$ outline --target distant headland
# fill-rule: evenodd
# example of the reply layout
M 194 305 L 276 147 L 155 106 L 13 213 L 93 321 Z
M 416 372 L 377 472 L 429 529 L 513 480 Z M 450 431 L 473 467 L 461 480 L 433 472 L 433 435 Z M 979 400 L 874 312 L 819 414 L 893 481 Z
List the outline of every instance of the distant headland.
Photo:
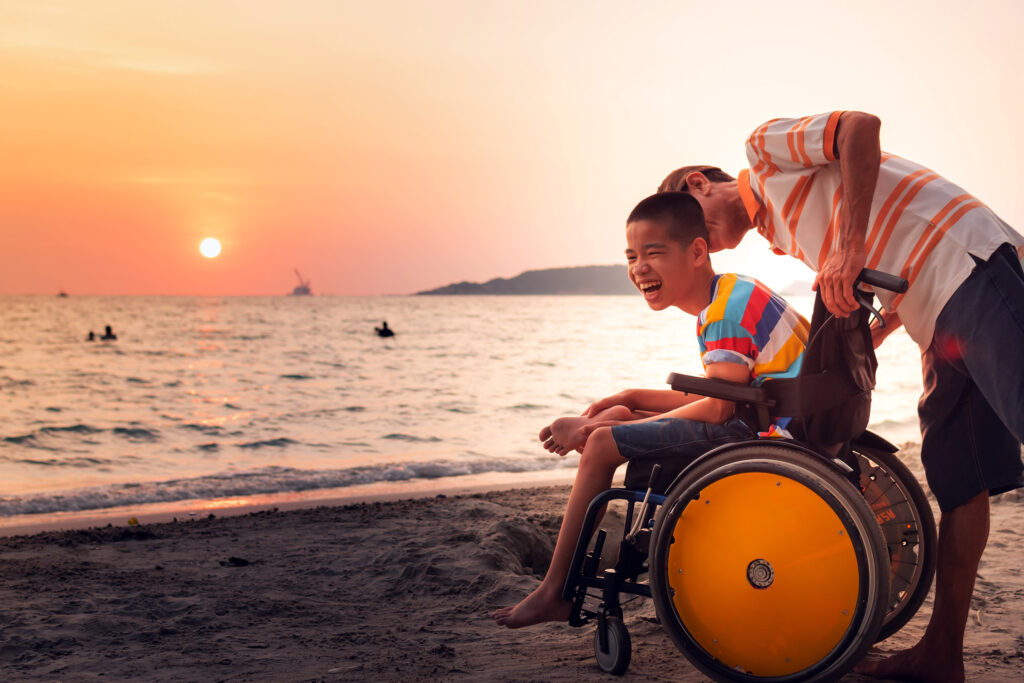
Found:
M 558 268 L 526 271 L 512 278 L 497 278 L 483 283 L 461 282 L 430 290 L 417 292 L 418 295 L 624 295 L 635 294 L 636 290 L 628 278 L 625 265 L 604 265 Z

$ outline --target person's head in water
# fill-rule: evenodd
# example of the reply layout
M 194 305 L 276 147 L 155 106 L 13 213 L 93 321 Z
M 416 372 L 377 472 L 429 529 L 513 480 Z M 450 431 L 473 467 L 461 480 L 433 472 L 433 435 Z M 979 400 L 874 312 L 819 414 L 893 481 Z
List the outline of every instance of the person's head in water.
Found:
M 695 316 L 709 303 L 711 281 L 714 276 L 708 249 L 709 236 L 700 203 L 689 194 L 681 192 L 666 192 L 653 195 L 641 201 L 628 216 L 626 228 L 628 274 L 630 279 L 641 292 L 650 308 L 660 310 L 675 306 Z
M 90 341 L 94 341 L 95 339 L 95 334 L 94 332 L 90 330 L 88 334 L 87 340 Z
M 108 324 L 105 328 L 105 332 L 101 339 L 104 340 L 113 340 L 117 339 L 116 335 L 112 331 L 112 327 Z
M 382 329 L 388 329 L 388 325 L 386 320 L 382 322 Z

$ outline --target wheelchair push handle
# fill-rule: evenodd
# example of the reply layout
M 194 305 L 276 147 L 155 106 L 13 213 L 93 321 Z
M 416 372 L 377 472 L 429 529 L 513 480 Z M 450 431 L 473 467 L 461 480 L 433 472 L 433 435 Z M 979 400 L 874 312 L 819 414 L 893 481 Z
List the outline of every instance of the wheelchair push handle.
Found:
M 899 293 L 905 293 L 909 287 L 909 283 L 906 279 L 880 271 L 864 268 L 858 276 L 856 282 L 866 284 Z
M 855 286 L 861 283 L 899 293 L 905 293 L 909 287 L 909 283 L 906 279 L 880 271 L 863 268 L 855 281 L 853 291 L 854 297 L 862 308 L 868 311 L 869 316 L 873 314 L 878 321 L 879 327 L 884 329 L 886 325 L 885 320 L 880 311 L 872 306 L 870 296 Z

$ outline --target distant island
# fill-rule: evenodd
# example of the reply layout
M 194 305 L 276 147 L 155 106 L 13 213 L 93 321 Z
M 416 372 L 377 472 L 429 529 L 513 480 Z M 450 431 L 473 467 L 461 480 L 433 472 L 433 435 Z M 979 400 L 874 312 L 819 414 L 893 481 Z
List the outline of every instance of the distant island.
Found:
M 497 278 L 483 283 L 461 282 L 430 290 L 417 292 L 416 295 L 623 295 L 636 294 L 637 290 L 628 278 L 625 265 L 604 265 L 560 268 L 526 271 L 512 278 Z

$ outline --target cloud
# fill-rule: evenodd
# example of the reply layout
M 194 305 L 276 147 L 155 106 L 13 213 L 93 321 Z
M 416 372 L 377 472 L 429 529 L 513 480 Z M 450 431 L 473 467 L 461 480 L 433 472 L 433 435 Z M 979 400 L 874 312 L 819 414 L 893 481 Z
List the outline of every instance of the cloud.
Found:
M 130 31 L 83 9 L 50 5 L 25 4 L 0 10 L 0 52 L 9 57 L 26 58 L 66 70 L 81 70 L 117 71 L 169 76 L 222 74 L 226 71 L 223 64 L 181 46 L 157 44 L 158 39 L 165 38 L 160 32 L 159 20 L 155 18 L 153 30 L 135 29 Z

